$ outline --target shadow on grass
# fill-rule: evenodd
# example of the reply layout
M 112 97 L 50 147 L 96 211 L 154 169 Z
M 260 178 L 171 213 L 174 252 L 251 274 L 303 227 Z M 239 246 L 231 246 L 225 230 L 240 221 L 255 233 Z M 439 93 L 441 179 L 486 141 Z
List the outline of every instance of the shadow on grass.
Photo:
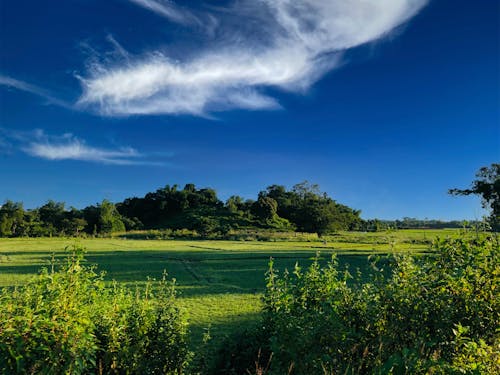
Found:
M 224 351 L 224 347 L 228 344 L 227 340 L 234 341 L 237 336 L 245 337 L 244 333 L 253 331 L 263 319 L 260 313 L 247 313 L 245 314 L 238 314 L 238 316 L 229 316 L 224 320 L 217 320 L 210 323 L 210 328 L 207 330 L 207 325 L 203 324 L 191 323 L 189 327 L 189 347 L 193 354 L 193 358 L 190 365 L 189 373 L 215 373 L 219 373 L 219 370 L 215 370 L 220 355 L 219 351 Z M 210 339 L 206 342 L 203 337 L 209 332 Z
M 260 322 L 261 318 L 261 313 L 244 313 L 246 314 L 230 315 L 226 316 L 224 320 L 218 319 L 210 322 L 210 324 L 196 323 L 189 323 L 190 339 L 190 349 L 196 353 L 204 350 L 204 345 L 208 346 L 208 350 L 215 350 L 224 340 L 224 339 L 236 332 L 243 331 L 248 328 L 252 328 Z M 203 336 L 207 333 L 209 333 L 210 339 L 205 345 L 203 342 Z
M 265 288 L 265 275 L 268 269 L 269 258 L 273 257 L 275 266 L 278 270 L 293 269 L 297 261 L 303 269 L 312 262 L 315 255 L 313 251 L 245 252 L 199 251 L 139 250 L 124 251 L 89 251 L 85 256 L 87 263 L 98 265 L 97 271 L 106 271 L 105 280 L 115 280 L 132 287 L 144 285 L 148 277 L 160 279 L 164 270 L 168 270 L 168 278 L 176 278 L 179 295 L 178 304 L 188 314 L 190 347 L 195 354 L 196 360 L 202 360 L 204 356 L 210 358 L 227 336 L 252 327 L 260 321 L 260 298 Z M 37 273 L 42 266 L 50 268 L 52 252 L 4 252 L 0 254 L 0 285 L 9 285 L 9 279 L 18 284 L 19 277 Z M 367 254 L 342 254 L 338 256 L 339 272 L 347 268 L 353 273 L 359 268 L 364 276 L 371 273 Z M 64 263 L 68 253 L 58 252 L 53 255 L 57 262 Z M 332 252 L 322 252 L 320 263 L 326 263 L 331 257 Z M 206 345 L 202 341 L 208 327 L 212 338 Z
M 289 251 L 248 253 L 244 252 L 171 251 L 165 250 L 131 251 L 90 251 L 85 256 L 87 264 L 97 264 L 97 271 L 106 271 L 105 279 L 132 284 L 146 282 L 147 278 L 161 278 L 165 269 L 168 273 L 168 277 L 176 279 L 183 296 L 192 296 L 219 293 L 254 293 L 262 291 L 265 285 L 265 278 L 270 257 L 274 258 L 275 267 L 281 270 L 293 268 L 297 262 L 304 268 L 309 265 L 314 257 L 312 252 Z M 0 279 L 3 285 L 8 285 L 9 275 L 23 275 L 36 274 L 41 267 L 49 267 L 53 252 L 2 252 L 0 260 Z M 338 255 L 339 270 L 344 270 L 347 266 L 352 273 L 359 269 L 365 276 L 370 268 L 367 254 Z M 69 254 L 59 252 L 54 254 L 55 263 L 64 263 Z M 322 263 L 330 259 L 332 252 L 320 254 Z

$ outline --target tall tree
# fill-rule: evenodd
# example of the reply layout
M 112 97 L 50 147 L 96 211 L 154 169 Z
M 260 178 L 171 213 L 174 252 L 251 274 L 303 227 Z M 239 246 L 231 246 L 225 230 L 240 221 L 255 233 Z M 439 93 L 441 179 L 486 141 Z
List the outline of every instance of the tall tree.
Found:
M 113 203 L 105 199 L 102 203 L 98 206 L 100 210 L 99 220 L 100 228 L 100 232 L 104 234 L 109 234 L 113 232 L 125 231 L 125 226 L 118 211 Z
M 0 207 L 0 236 L 4 237 L 9 236 L 19 236 L 22 228 L 24 220 L 24 211 L 22 203 L 16 203 L 12 201 L 8 200 Z
M 38 213 L 41 221 L 47 229 L 49 235 L 55 235 L 63 230 L 63 225 L 62 223 L 65 217 L 65 202 L 56 202 L 50 199 L 46 204 L 42 206 L 38 209 Z
M 252 210 L 255 216 L 264 221 L 270 220 L 274 219 L 277 215 L 277 201 L 272 198 L 264 196 L 259 196 L 258 200 L 253 204 Z
M 277 215 L 288 220 L 296 226 L 299 231 L 306 232 L 316 233 L 321 236 L 329 231 L 353 229 L 361 220 L 359 216 L 360 212 L 338 203 L 323 192 L 321 192 L 318 185 L 304 181 L 304 182 L 294 185 L 291 191 L 287 191 L 284 186 L 278 185 L 269 186 L 265 191 L 259 193 L 259 199 L 266 197 L 273 199 L 277 204 Z
M 225 207 L 232 213 L 237 213 L 243 210 L 244 208 L 244 202 L 243 198 L 237 195 L 233 195 L 228 198 L 225 204 Z
M 472 183 L 471 189 L 450 189 L 449 193 L 453 195 L 477 195 L 481 197 L 483 209 L 484 208 L 490 211 L 490 215 L 488 219 L 493 231 L 500 231 L 500 164 L 494 163 L 489 167 L 482 167 L 476 174 L 476 178 Z

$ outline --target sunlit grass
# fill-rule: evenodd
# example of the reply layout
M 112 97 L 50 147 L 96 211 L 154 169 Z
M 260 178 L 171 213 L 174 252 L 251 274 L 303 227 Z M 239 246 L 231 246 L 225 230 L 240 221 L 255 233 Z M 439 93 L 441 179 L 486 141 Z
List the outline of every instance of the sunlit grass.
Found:
M 248 241 L 130 240 L 115 238 L 102 238 L 74 239 L 68 238 L 0 239 L 0 286 L 10 286 L 22 284 L 42 267 L 50 265 L 51 258 L 62 259 L 66 256 L 66 247 L 77 242 L 87 249 L 86 258 L 89 263 L 98 265 L 98 269 L 106 272 L 106 280 L 115 280 L 131 286 L 140 286 L 149 278 L 160 278 L 165 269 L 171 278 L 175 278 L 178 286 L 180 305 L 187 315 L 191 326 L 193 343 L 195 347 L 201 342 L 201 337 L 205 329 L 211 325 L 211 334 L 215 338 L 255 321 L 261 307 L 260 301 L 265 284 L 265 275 L 270 257 L 274 257 L 277 268 L 292 268 L 297 261 L 304 265 L 308 264 L 318 251 L 325 260 L 333 254 L 338 255 L 341 267 L 348 266 L 351 271 L 358 269 L 366 273 L 369 268 L 368 255 L 395 252 L 407 252 L 418 254 L 427 251 L 429 242 L 435 237 L 457 236 L 458 230 L 407 230 L 375 233 L 343 232 L 337 235 L 310 241 L 284 241 L 270 242 Z

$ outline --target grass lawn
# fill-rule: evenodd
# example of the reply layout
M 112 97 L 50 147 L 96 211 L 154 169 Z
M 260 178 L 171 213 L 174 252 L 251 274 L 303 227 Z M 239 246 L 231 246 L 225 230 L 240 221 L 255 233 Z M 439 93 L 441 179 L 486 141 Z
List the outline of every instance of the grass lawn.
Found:
M 146 281 L 147 277 L 160 278 L 164 269 L 178 282 L 179 302 L 190 322 L 193 350 L 200 344 L 203 332 L 208 326 L 215 341 L 223 335 L 256 321 L 261 308 L 260 300 L 265 284 L 265 275 L 270 257 L 274 257 L 276 267 L 292 269 L 296 262 L 306 266 L 319 250 L 324 260 L 336 253 L 341 267 L 347 266 L 352 270 L 358 268 L 363 272 L 368 273 L 368 256 L 372 254 L 383 254 L 396 251 L 417 254 L 429 250 L 428 242 L 438 236 L 443 237 L 456 235 L 457 230 L 399 230 L 401 231 L 371 233 L 343 232 L 320 241 L 302 242 L 284 241 L 279 242 L 235 241 L 128 240 L 115 238 L 75 239 L 62 238 L 0 239 L 0 287 L 22 284 L 42 267 L 49 265 L 53 253 L 56 259 L 64 259 L 66 247 L 77 242 L 87 249 L 86 258 L 90 264 L 98 264 L 98 269 L 106 272 L 106 279 L 139 286 Z

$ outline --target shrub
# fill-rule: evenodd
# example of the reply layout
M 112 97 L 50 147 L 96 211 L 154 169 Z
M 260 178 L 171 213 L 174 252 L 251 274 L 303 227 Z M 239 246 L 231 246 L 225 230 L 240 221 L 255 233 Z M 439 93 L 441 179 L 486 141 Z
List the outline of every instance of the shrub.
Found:
M 167 281 L 165 276 L 158 282 L 149 281 L 144 289 L 133 291 L 115 284 L 110 289 L 105 286 L 102 274 L 97 274 L 95 268 L 83 264 L 82 250 L 76 247 L 65 263 L 57 272 L 53 263 L 51 270 L 43 269 L 40 274 L 25 285 L 12 290 L 2 289 L 0 296 L 0 373 L 43 374 L 77 374 L 88 373 L 111 374 L 159 374 L 180 373 L 188 360 L 189 354 L 186 343 L 186 326 L 175 305 L 175 292 L 173 283 Z
M 384 267 L 390 265 L 390 272 L 374 264 L 375 275 L 370 283 L 350 282 L 350 275 L 339 271 L 335 257 L 325 266 L 321 266 L 318 259 L 305 271 L 297 265 L 293 272 L 278 273 L 271 262 L 267 282 L 264 323 L 269 340 L 253 347 L 268 345 L 273 354 L 271 372 L 277 374 L 293 373 L 298 374 L 322 374 L 395 373 L 399 374 L 440 373 L 500 373 L 499 346 L 500 299 L 498 292 L 500 272 L 500 254 L 498 240 L 491 238 L 478 239 L 463 238 L 454 240 L 439 240 L 434 245 L 434 254 L 424 257 L 394 256 L 383 262 Z

